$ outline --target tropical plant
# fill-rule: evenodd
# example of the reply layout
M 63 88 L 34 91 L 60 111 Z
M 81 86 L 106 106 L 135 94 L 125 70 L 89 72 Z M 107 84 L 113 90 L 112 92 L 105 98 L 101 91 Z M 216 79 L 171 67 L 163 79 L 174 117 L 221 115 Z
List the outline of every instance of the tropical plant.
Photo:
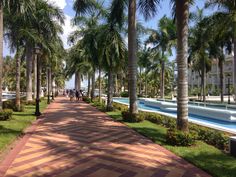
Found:
M 190 29 L 190 38 L 189 42 L 190 46 L 189 53 L 189 62 L 191 62 L 192 66 L 192 68 L 196 71 L 198 71 L 201 78 L 201 94 L 203 98 L 204 103 L 205 102 L 206 90 L 206 75 L 211 69 L 211 61 L 209 57 L 209 42 L 211 41 L 212 31 L 208 26 L 208 20 L 204 19 L 203 13 L 203 9 L 202 9 L 197 8 L 197 13 L 192 14 L 192 18 L 193 18 L 196 24 L 193 28 Z
M 208 0 L 205 5 L 207 8 L 216 7 L 217 7 L 217 12 L 214 14 L 218 16 L 216 23 L 216 24 L 220 23 L 225 30 L 223 31 L 227 31 L 230 30 L 232 35 L 233 43 L 233 50 L 235 54 L 236 52 L 236 6 L 235 1 L 229 0 L 231 1 L 221 0 Z M 236 55 L 234 55 L 234 77 L 233 76 L 234 80 L 233 82 L 234 84 L 234 88 L 236 88 Z M 234 95 L 236 95 L 236 89 L 234 89 Z
M 165 65 L 167 61 L 168 63 L 168 56 L 172 55 L 172 47 L 174 47 L 176 42 L 176 28 L 174 23 L 172 19 L 170 19 L 165 16 L 163 16 L 160 20 L 158 26 L 158 30 L 152 30 L 152 34 L 151 34 L 146 42 L 153 45 L 152 50 L 153 51 L 157 52 L 159 55 L 159 57 L 158 58 L 161 66 L 160 83 L 160 97 L 163 98 L 164 98 L 165 82 Z
M 174 8 L 176 13 L 177 35 L 177 71 L 178 69 L 177 90 L 177 128 L 182 131 L 188 131 L 188 76 L 187 71 L 188 67 L 187 63 L 188 53 L 188 31 L 189 9 L 189 0 L 175 0 Z

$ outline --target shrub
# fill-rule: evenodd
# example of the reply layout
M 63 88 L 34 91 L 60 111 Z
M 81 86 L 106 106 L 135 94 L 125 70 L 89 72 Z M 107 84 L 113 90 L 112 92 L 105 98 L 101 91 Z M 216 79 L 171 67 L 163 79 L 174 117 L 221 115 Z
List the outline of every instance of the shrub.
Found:
M 166 142 L 171 145 L 178 146 L 190 146 L 194 144 L 195 143 L 195 139 L 193 135 L 190 133 L 179 131 L 175 129 L 171 128 L 169 129 L 168 130 L 166 136 Z
M 35 106 L 36 105 L 36 101 L 34 100 L 30 100 L 32 101 L 25 101 L 26 106 L 27 105 L 30 105 Z
M 91 99 L 87 97 L 84 97 L 82 98 L 84 102 L 89 103 L 91 103 Z
M 120 94 L 121 97 L 129 97 L 129 93 L 126 91 L 122 92 Z
M 136 122 L 140 122 L 144 120 L 144 118 L 143 114 L 131 114 L 131 113 L 127 111 L 123 111 L 122 113 L 122 117 L 125 122 L 134 122 L 132 123 Z
M 199 128 L 198 133 L 198 137 L 197 137 L 198 139 L 203 141 L 220 149 L 224 150 L 228 150 L 229 144 L 228 145 L 229 141 L 229 137 L 223 133 L 218 131 L 205 128 Z
M 19 109 L 15 106 L 14 105 L 13 111 L 18 112 L 24 112 L 25 108 L 25 105 L 21 104 L 20 103 L 20 108 Z
M 4 101 L 3 104 L 3 109 L 10 109 L 14 111 L 16 111 L 23 112 L 24 110 L 24 103 L 21 104 L 20 109 L 21 110 L 18 110 L 15 104 L 15 100 L 6 100 L 8 101 Z
M 113 102 L 113 107 L 123 112 L 124 111 L 128 111 L 128 107 L 125 105 L 119 103 Z
M 102 103 L 98 101 L 96 101 L 91 104 L 101 111 L 104 112 L 106 111 L 106 107 L 104 103 L 102 101 Z
M 12 118 L 13 110 L 11 109 L 2 109 L 4 110 L 0 111 L 0 120 L 3 121 L 8 120 Z

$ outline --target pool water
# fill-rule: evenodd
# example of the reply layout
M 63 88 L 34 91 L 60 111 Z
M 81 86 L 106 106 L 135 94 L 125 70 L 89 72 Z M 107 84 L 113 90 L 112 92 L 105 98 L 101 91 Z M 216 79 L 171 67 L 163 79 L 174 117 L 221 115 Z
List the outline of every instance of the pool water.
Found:
M 197 115 L 189 114 L 189 121 L 194 123 L 209 127 L 225 131 L 236 134 L 236 122 L 230 122 L 214 119 Z M 155 107 L 144 105 L 144 103 L 138 103 L 138 108 L 141 110 L 153 112 L 155 112 L 176 118 L 177 116 L 177 115 L 176 111 L 164 111 L 157 107 Z M 127 98 L 114 98 L 114 100 L 112 101 L 128 105 L 129 103 L 129 99 Z

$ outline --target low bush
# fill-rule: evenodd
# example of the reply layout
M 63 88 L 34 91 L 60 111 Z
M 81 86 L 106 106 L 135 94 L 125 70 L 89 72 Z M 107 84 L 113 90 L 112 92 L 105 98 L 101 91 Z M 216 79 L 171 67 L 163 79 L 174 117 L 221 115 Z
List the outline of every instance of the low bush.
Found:
M 225 134 L 216 130 L 209 129 L 207 128 L 202 128 L 202 127 L 197 130 L 197 139 L 206 142 L 206 143 L 214 146 L 218 148 L 219 149 L 224 150 L 228 150 L 229 146 L 229 136 L 228 136 Z
M 134 122 L 132 123 L 137 122 L 142 122 L 143 121 L 145 117 L 144 118 L 143 114 L 131 114 L 131 113 L 127 111 L 123 111 L 122 113 L 122 117 L 125 122 Z
M 14 111 L 23 112 L 24 110 L 24 103 L 22 103 L 19 110 L 17 108 L 15 102 L 15 100 L 6 100 L 8 101 L 4 101 L 3 104 L 3 109 L 10 109 Z
M 106 104 L 105 106 L 104 102 L 102 102 L 96 101 L 91 104 L 101 111 L 104 112 L 106 111 Z
M 129 93 L 126 91 L 122 92 L 120 94 L 121 97 L 129 97 Z
M 113 107 L 121 111 L 121 112 L 126 111 L 128 111 L 128 106 L 124 105 L 119 103 L 113 102 Z
M 189 129 L 191 136 L 193 136 L 196 140 L 200 140 L 205 142 L 208 144 L 212 145 L 221 150 L 228 151 L 229 147 L 229 137 L 232 135 L 223 132 L 221 131 L 215 130 L 198 125 L 190 123 L 189 124 Z M 156 113 L 140 112 L 141 113 L 142 120 L 147 120 L 153 123 L 161 125 L 167 128 L 174 129 L 176 128 L 176 119 L 174 119 L 170 117 L 162 115 Z M 118 103 L 113 103 L 114 107 L 119 110 L 123 112 L 128 112 L 128 107 L 125 105 Z M 132 119 L 130 120 L 129 114 L 125 114 L 123 117 L 125 116 L 129 123 L 130 121 L 133 122 L 135 121 Z
M 35 106 L 36 105 L 36 101 L 34 100 L 30 100 L 32 101 L 24 101 L 25 106 L 26 105 L 30 105 Z
M 195 143 L 195 139 L 194 135 L 189 132 L 189 133 L 176 130 L 175 128 L 172 128 L 168 129 L 166 136 L 166 142 L 171 145 L 176 146 L 191 146 Z
M 13 110 L 11 109 L 2 109 L 4 110 L 0 111 L 0 120 L 3 121 L 8 120 L 12 118 Z
M 84 97 L 82 98 L 84 102 L 89 103 L 91 103 L 91 99 L 87 97 Z

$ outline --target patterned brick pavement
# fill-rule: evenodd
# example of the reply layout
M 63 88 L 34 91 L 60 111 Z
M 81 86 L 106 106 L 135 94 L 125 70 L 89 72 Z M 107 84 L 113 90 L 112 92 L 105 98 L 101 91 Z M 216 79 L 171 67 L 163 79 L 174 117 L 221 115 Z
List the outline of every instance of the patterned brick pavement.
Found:
M 108 116 L 89 105 L 82 102 L 78 103 L 72 103 L 60 96 L 56 101 L 49 106 L 45 114 L 45 118 L 35 123 L 27 132 L 23 138 L 0 165 L 0 176 L 13 177 L 39 176 L 58 177 L 209 177 L 209 175 L 163 148 L 120 123 L 112 121 Z

